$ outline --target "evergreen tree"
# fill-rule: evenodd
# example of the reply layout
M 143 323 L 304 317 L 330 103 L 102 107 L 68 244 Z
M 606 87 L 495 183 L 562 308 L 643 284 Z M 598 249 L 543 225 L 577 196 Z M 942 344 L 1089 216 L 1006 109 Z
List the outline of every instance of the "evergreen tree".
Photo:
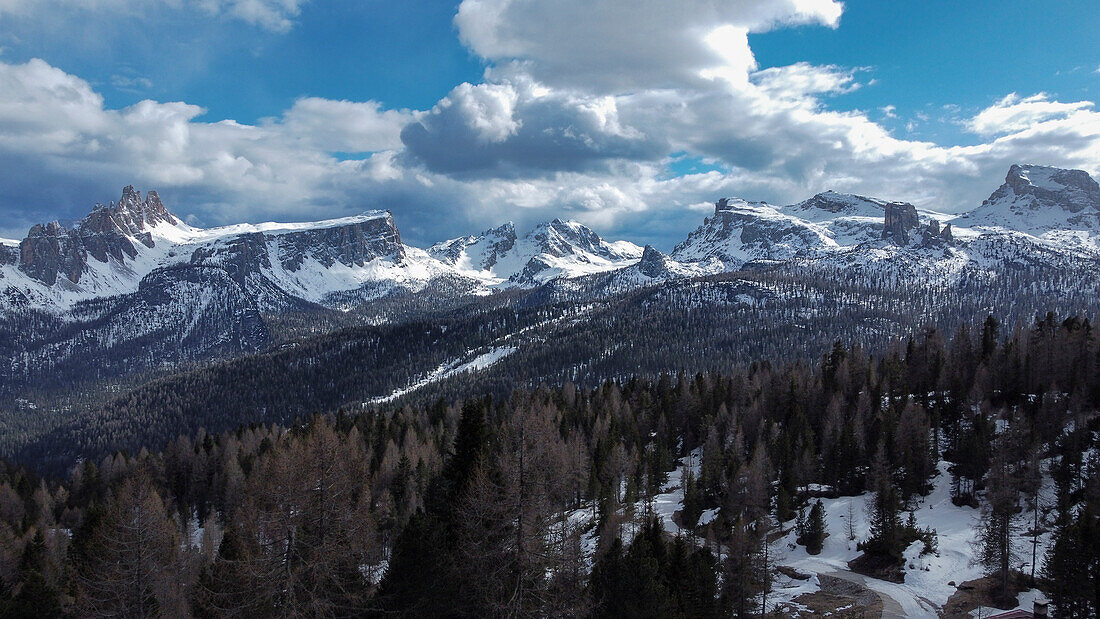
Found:
M 1041 572 L 1046 583 L 1045 590 L 1048 594 L 1056 616 L 1085 619 L 1096 616 L 1098 598 L 1096 581 L 1097 563 L 1100 558 L 1096 556 L 1097 541 L 1089 523 L 1096 518 L 1092 513 L 1083 513 L 1079 518 L 1068 521 L 1056 529 Z
M 819 499 L 813 505 L 809 513 L 806 525 L 806 532 L 802 542 L 806 547 L 808 553 L 815 556 L 821 552 L 826 535 L 825 516 L 825 511 L 822 503 Z
M 892 559 L 901 562 L 903 549 L 903 526 L 900 518 L 901 504 L 896 488 L 888 475 L 883 475 L 878 483 L 874 499 L 870 507 L 869 517 L 869 537 L 862 547 L 869 553 Z
M 18 591 L 6 608 L 5 617 L 20 618 L 55 617 L 63 616 L 59 591 L 50 581 L 51 568 L 45 538 L 39 528 L 25 547 L 19 566 L 20 581 Z
M 1017 537 L 1019 530 L 1019 490 L 1011 457 L 1008 452 L 1009 442 L 1003 439 L 1007 431 L 995 445 L 989 473 L 986 478 L 987 490 L 979 533 L 978 559 L 990 575 L 995 575 L 997 579 L 997 595 L 1006 602 L 1010 596 L 1010 579 L 1012 567 L 1018 563 Z

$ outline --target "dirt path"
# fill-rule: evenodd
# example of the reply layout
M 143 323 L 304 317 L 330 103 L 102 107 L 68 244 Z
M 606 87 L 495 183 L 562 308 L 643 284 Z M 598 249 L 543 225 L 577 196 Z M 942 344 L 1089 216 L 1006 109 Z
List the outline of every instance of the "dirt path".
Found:
M 868 585 L 869 578 L 857 573 L 845 571 L 833 571 L 831 572 L 822 572 L 819 576 L 826 576 L 840 579 L 855 583 L 869 590 L 879 597 L 883 605 L 881 617 L 890 619 L 911 617 L 914 616 L 911 612 L 907 613 L 904 607 L 895 599 L 889 595 L 875 588 Z M 924 616 L 935 617 L 936 613 L 927 613 L 919 616 Z

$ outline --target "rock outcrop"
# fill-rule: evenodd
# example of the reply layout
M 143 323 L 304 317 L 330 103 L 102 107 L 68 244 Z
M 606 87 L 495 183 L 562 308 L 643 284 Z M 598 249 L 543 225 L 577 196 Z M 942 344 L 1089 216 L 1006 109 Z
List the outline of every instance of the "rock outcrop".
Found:
M 97 204 L 91 213 L 71 230 L 56 222 L 34 225 L 20 245 L 19 267 L 26 274 L 48 285 L 56 283 L 59 275 L 76 284 L 87 269 L 89 256 L 102 264 L 112 259 L 122 261 L 135 258 L 138 252 L 134 245 L 135 240 L 152 249 L 156 244 L 148 229 L 164 222 L 174 226 L 178 222 L 165 207 L 154 190 L 145 199 L 131 186 L 126 186 L 118 202 L 107 205 Z
M 661 278 L 669 273 L 669 267 L 668 258 L 661 252 L 649 245 L 645 245 L 642 256 L 640 260 L 637 264 L 638 270 L 644 275 L 651 278 Z
M 55 221 L 47 224 L 37 224 L 30 229 L 26 238 L 19 245 L 19 268 L 28 275 L 48 285 L 54 285 L 60 273 L 74 283 L 78 281 L 83 271 L 86 255 L 79 243 L 79 238 Z
M 9 245 L 2 242 L 0 242 L 0 265 L 11 264 L 16 264 L 19 259 L 19 251 L 18 246 Z
M 1064 169 L 1027 164 L 1013 164 L 1006 175 L 1004 184 L 991 194 L 989 198 L 983 202 L 983 206 L 1011 200 L 1018 203 L 1025 203 L 1033 209 L 1049 208 L 1053 207 L 1063 209 L 1072 213 L 1079 213 L 1087 210 L 1100 211 L 1100 186 L 1087 172 L 1080 170 Z
M 921 228 L 922 242 L 923 246 L 935 246 L 939 245 L 950 244 L 953 239 L 951 224 L 946 224 L 942 229 L 939 220 L 935 219 L 931 219 L 925 227 Z
M 885 205 L 885 214 L 883 238 L 889 239 L 898 245 L 905 245 L 909 243 L 909 232 L 919 227 L 919 219 L 915 208 L 911 203 L 891 202 Z

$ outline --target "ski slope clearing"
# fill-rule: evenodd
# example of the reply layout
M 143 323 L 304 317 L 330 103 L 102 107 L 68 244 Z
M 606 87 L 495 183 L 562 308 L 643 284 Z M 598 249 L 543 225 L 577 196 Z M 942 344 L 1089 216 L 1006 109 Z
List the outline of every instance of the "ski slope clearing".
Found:
M 430 384 L 455 375 L 480 371 L 489 367 L 518 350 L 518 346 L 504 346 L 491 349 L 465 361 L 459 360 L 454 360 L 444 363 L 424 377 L 406 387 L 394 391 L 387 395 L 374 398 L 364 403 L 364 405 L 370 405 L 390 402 Z

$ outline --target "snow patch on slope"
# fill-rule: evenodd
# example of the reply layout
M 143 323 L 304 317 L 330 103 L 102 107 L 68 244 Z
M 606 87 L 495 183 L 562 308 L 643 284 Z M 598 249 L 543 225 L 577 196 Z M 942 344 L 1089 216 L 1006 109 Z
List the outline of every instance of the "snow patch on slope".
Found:
M 481 371 L 493 365 L 518 350 L 518 346 L 504 346 L 491 349 L 468 360 L 452 360 L 442 364 L 422 378 L 403 388 L 398 389 L 387 395 L 376 397 L 364 403 L 364 406 L 379 404 L 390 402 L 435 382 L 460 374 Z

